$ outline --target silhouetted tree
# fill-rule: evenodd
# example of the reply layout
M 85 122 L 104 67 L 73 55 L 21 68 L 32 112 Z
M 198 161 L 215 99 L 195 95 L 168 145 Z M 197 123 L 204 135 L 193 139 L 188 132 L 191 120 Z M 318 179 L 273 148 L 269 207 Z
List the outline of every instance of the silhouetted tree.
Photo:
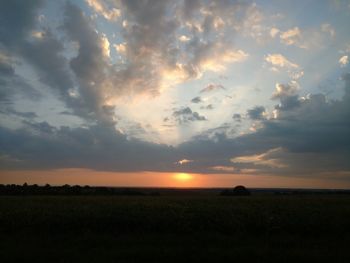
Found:
M 231 189 L 226 189 L 221 192 L 220 195 L 225 196 L 246 196 L 250 195 L 250 191 L 245 187 L 241 185 L 239 185 Z
M 233 190 L 234 195 L 243 196 L 245 196 L 250 195 L 250 191 L 245 187 L 241 185 L 237 185 L 239 186 L 236 186 Z

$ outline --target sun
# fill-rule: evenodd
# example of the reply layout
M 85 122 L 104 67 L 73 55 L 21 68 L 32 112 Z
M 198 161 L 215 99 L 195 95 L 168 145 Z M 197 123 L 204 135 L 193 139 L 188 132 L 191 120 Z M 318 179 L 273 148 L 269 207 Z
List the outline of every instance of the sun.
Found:
M 186 182 L 191 180 L 192 178 L 193 180 L 193 176 L 189 174 L 185 173 L 176 173 L 174 176 L 174 177 L 177 181 Z

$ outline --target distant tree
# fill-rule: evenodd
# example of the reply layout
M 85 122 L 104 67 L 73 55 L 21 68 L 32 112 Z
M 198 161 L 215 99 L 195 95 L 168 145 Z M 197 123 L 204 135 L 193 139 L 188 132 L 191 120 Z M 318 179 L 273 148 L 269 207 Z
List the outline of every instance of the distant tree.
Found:
M 251 194 L 249 190 L 245 187 L 241 185 L 237 185 L 239 186 L 236 186 L 233 190 L 234 195 L 242 196 L 246 196 Z
M 76 195 L 81 194 L 81 191 L 82 187 L 78 185 L 75 185 L 71 187 L 70 192 L 73 194 L 78 194 Z
M 245 187 L 241 185 L 239 185 L 231 189 L 226 189 L 221 192 L 220 195 L 225 196 L 246 196 L 250 195 L 250 191 Z

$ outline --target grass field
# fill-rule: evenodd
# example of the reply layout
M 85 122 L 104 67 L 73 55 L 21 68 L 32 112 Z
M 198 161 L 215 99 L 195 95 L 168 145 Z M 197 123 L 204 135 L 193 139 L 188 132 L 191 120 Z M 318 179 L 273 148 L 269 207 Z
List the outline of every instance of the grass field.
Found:
M 0 262 L 224 262 L 240 262 L 248 260 L 252 262 L 350 262 L 350 196 L 332 195 L 287 196 L 257 195 L 242 197 L 204 196 L 200 195 L 192 196 L 182 196 L 0 196 Z

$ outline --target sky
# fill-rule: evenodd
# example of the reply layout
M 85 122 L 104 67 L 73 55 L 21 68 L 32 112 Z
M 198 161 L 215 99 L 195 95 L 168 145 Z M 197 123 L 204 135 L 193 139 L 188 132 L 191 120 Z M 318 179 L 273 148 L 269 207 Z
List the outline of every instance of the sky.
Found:
M 0 183 L 77 184 L 129 186 L 227 187 L 239 184 L 257 187 L 350 188 L 350 0 L 269 1 L 213 0 L 81 0 L 59 1 L 37 0 L 5 0 L 0 2 Z

